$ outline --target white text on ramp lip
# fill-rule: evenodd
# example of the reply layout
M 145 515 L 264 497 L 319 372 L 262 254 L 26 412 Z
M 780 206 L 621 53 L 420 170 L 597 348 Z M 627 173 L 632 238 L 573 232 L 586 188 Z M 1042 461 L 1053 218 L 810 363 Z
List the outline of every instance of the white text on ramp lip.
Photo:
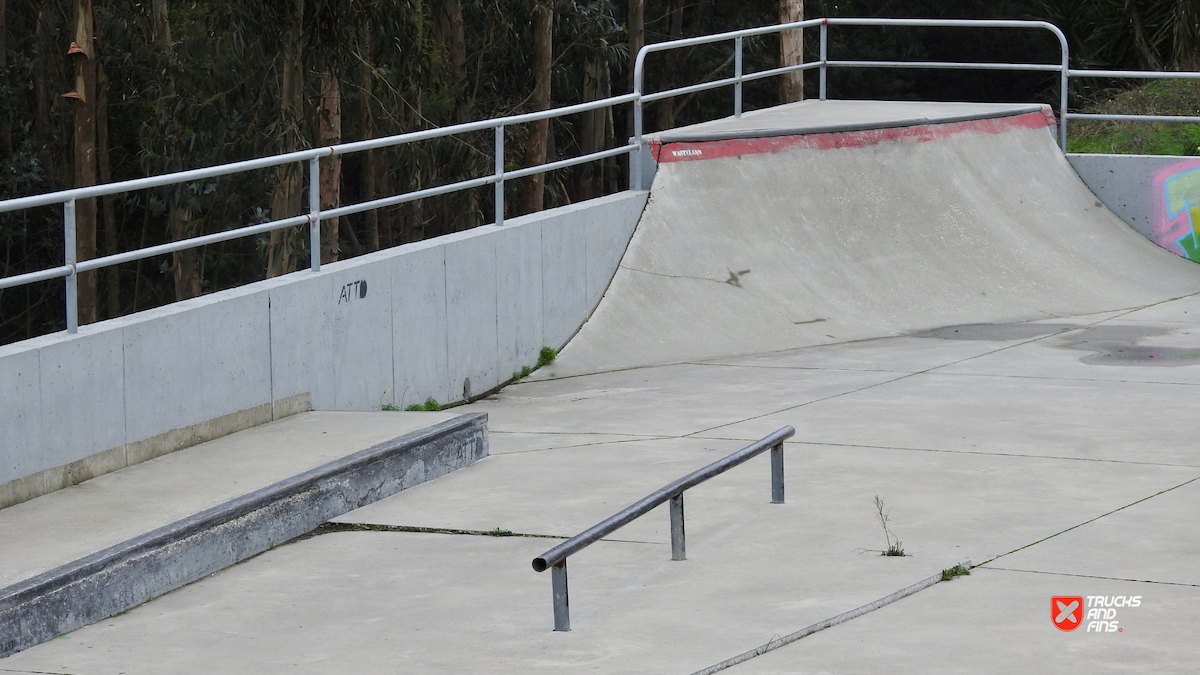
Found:
M 699 149 L 682 149 L 678 150 L 671 150 L 672 156 L 677 157 L 700 156 L 703 154 L 703 151 Z

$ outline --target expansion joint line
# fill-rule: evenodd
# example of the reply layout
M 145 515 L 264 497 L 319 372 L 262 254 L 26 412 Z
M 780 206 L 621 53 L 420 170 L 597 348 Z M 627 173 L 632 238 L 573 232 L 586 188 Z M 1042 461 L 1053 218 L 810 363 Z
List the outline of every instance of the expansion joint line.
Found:
M 726 660 L 695 672 L 691 675 L 710 675 L 779 648 L 825 629 L 854 619 L 921 591 L 947 579 L 945 571 L 939 573 L 870 603 L 808 626 L 800 630 L 782 637 L 774 637 L 765 644 Z M 965 561 L 959 565 L 968 570 L 972 568 L 970 561 Z
M 1001 558 L 1031 547 L 1096 521 L 1113 514 L 1177 489 L 1181 488 L 1199 480 L 1200 475 L 1177 485 L 1165 489 L 1087 520 L 1035 541 L 994 557 L 979 564 L 981 567 Z

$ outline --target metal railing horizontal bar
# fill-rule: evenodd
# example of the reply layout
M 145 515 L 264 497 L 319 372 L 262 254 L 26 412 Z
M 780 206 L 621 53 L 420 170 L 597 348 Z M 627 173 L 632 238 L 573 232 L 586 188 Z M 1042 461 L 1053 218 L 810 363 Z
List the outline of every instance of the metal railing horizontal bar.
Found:
M 637 96 L 632 93 L 553 109 L 473 122 L 380 138 L 353 142 L 332 146 L 333 154 L 344 154 L 460 134 L 494 129 L 499 126 L 510 126 L 589 111 L 635 101 Z
M 831 20 L 818 18 L 793 23 L 772 25 L 696 37 L 644 45 L 639 52 L 635 67 L 644 61 L 644 56 L 650 53 L 731 40 L 741 37 L 748 37 L 776 33 L 788 30 L 813 26 L 818 26 Z
M 984 70 L 1038 71 L 1057 72 L 1062 71 L 1062 66 L 1057 64 L 998 63 L 982 62 L 973 63 L 967 62 L 906 61 L 872 61 L 850 60 L 828 60 L 827 65 L 831 67 L 890 68 L 921 69 L 951 69 Z
M 321 211 L 318 216 L 322 220 L 359 213 L 370 210 L 392 206 L 467 189 L 485 186 L 497 182 L 497 177 L 492 175 L 417 191 Z
M 1026 20 L 982 20 L 960 19 L 896 19 L 850 18 L 832 17 L 820 20 L 830 25 L 857 26 L 874 26 L 878 27 L 895 26 L 934 27 L 962 27 L 985 28 L 1003 27 L 1020 28 L 1041 28 L 1049 30 L 1062 38 L 1065 44 L 1065 36 L 1058 27 L 1049 22 Z
M 306 224 L 311 221 L 311 216 L 306 214 L 283 219 L 163 244 L 118 254 L 91 259 L 77 263 L 75 268 L 81 273 L 112 265 L 126 263 L 187 249 L 221 242 Z
M 521 178 L 527 176 L 577 165 L 601 159 L 628 154 L 637 150 L 637 145 L 629 144 L 615 148 L 557 161 L 541 165 L 507 172 L 502 175 L 505 180 Z
M 73 199 L 79 200 L 193 181 L 213 177 L 272 167 L 310 159 L 394 146 L 477 131 L 490 130 L 498 126 L 508 126 L 584 112 L 634 101 L 637 97 L 633 94 L 618 96 L 560 108 L 426 130 L 373 139 L 299 151 L 266 157 L 136 179 L 65 190 L 26 197 L 0 201 L 0 212 L 4 212 L 57 204 Z
M 356 214 L 362 212 L 387 207 L 497 183 L 501 180 L 509 180 L 581 164 L 600 159 L 627 154 L 636 148 L 632 144 L 620 147 L 514 171 L 498 175 L 490 175 L 440 186 L 321 211 L 318 217 L 322 220 Z
M 777 68 L 745 74 L 741 76 L 741 80 L 744 82 L 762 79 L 791 72 L 812 70 L 820 68 L 823 64 L 819 61 L 815 61 L 796 65 Z
M 0 289 L 2 289 L 24 285 L 37 282 L 70 276 L 73 272 L 74 268 L 69 265 L 65 265 L 34 272 L 27 273 L 0 278 Z
M 1096 120 L 1119 121 L 1177 122 L 1190 123 L 1200 123 L 1200 116 L 1143 115 L 1102 114 L 1080 113 L 1070 113 L 1066 116 L 1070 119 L 1087 119 Z
M 60 204 L 73 199 L 79 200 L 187 182 L 212 177 L 277 166 L 332 154 L 330 148 L 313 149 L 207 167 L 112 183 L 108 183 L 0 201 L 0 213 L 42 206 Z
M 645 103 L 652 102 L 681 95 L 713 89 L 730 85 L 735 84 L 740 80 L 736 77 L 730 77 L 719 80 L 658 92 L 651 94 L 646 94 L 641 97 L 641 102 Z
M 615 514 L 566 541 L 550 549 L 532 561 L 533 570 L 540 572 L 556 565 L 575 553 L 629 523 L 682 492 L 743 463 L 767 450 L 779 445 L 795 434 L 795 428 L 789 425 L 782 428 L 742 449 L 668 484 Z
M 1067 72 L 1072 77 L 1116 78 L 1127 79 L 1200 79 L 1200 72 L 1156 71 L 1121 71 L 1099 70 L 1083 70 L 1071 69 Z

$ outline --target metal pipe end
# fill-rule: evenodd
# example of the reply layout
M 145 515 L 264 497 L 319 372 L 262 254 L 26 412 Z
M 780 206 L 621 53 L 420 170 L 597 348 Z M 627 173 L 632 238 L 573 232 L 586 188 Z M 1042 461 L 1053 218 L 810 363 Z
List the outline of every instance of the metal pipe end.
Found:
M 543 572 L 550 567 L 549 566 L 545 558 L 541 557 L 533 559 L 532 564 L 534 571 L 539 572 Z

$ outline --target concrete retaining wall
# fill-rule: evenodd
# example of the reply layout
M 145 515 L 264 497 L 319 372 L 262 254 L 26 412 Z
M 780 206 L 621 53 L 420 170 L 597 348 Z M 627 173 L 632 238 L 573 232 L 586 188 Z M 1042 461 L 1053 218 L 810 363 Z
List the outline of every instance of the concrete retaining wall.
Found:
M 1191 205 L 1200 205 L 1200 157 L 1091 154 L 1069 154 L 1068 159 L 1078 174 L 1103 204 L 1136 230 L 1159 245 L 1185 258 L 1200 260 L 1200 248 L 1193 226 L 1200 226 L 1200 222 L 1192 223 Z
M 75 336 L 59 333 L 0 348 L 0 507 L 14 504 L 134 463 L 303 410 L 377 411 L 384 403 L 403 407 L 432 397 L 445 404 L 480 395 L 502 384 L 524 365 L 534 365 L 542 346 L 561 347 L 590 315 L 615 272 L 648 196 L 640 192 L 627 192 L 467 231 L 324 266 L 320 274 L 304 271 L 81 328 Z

